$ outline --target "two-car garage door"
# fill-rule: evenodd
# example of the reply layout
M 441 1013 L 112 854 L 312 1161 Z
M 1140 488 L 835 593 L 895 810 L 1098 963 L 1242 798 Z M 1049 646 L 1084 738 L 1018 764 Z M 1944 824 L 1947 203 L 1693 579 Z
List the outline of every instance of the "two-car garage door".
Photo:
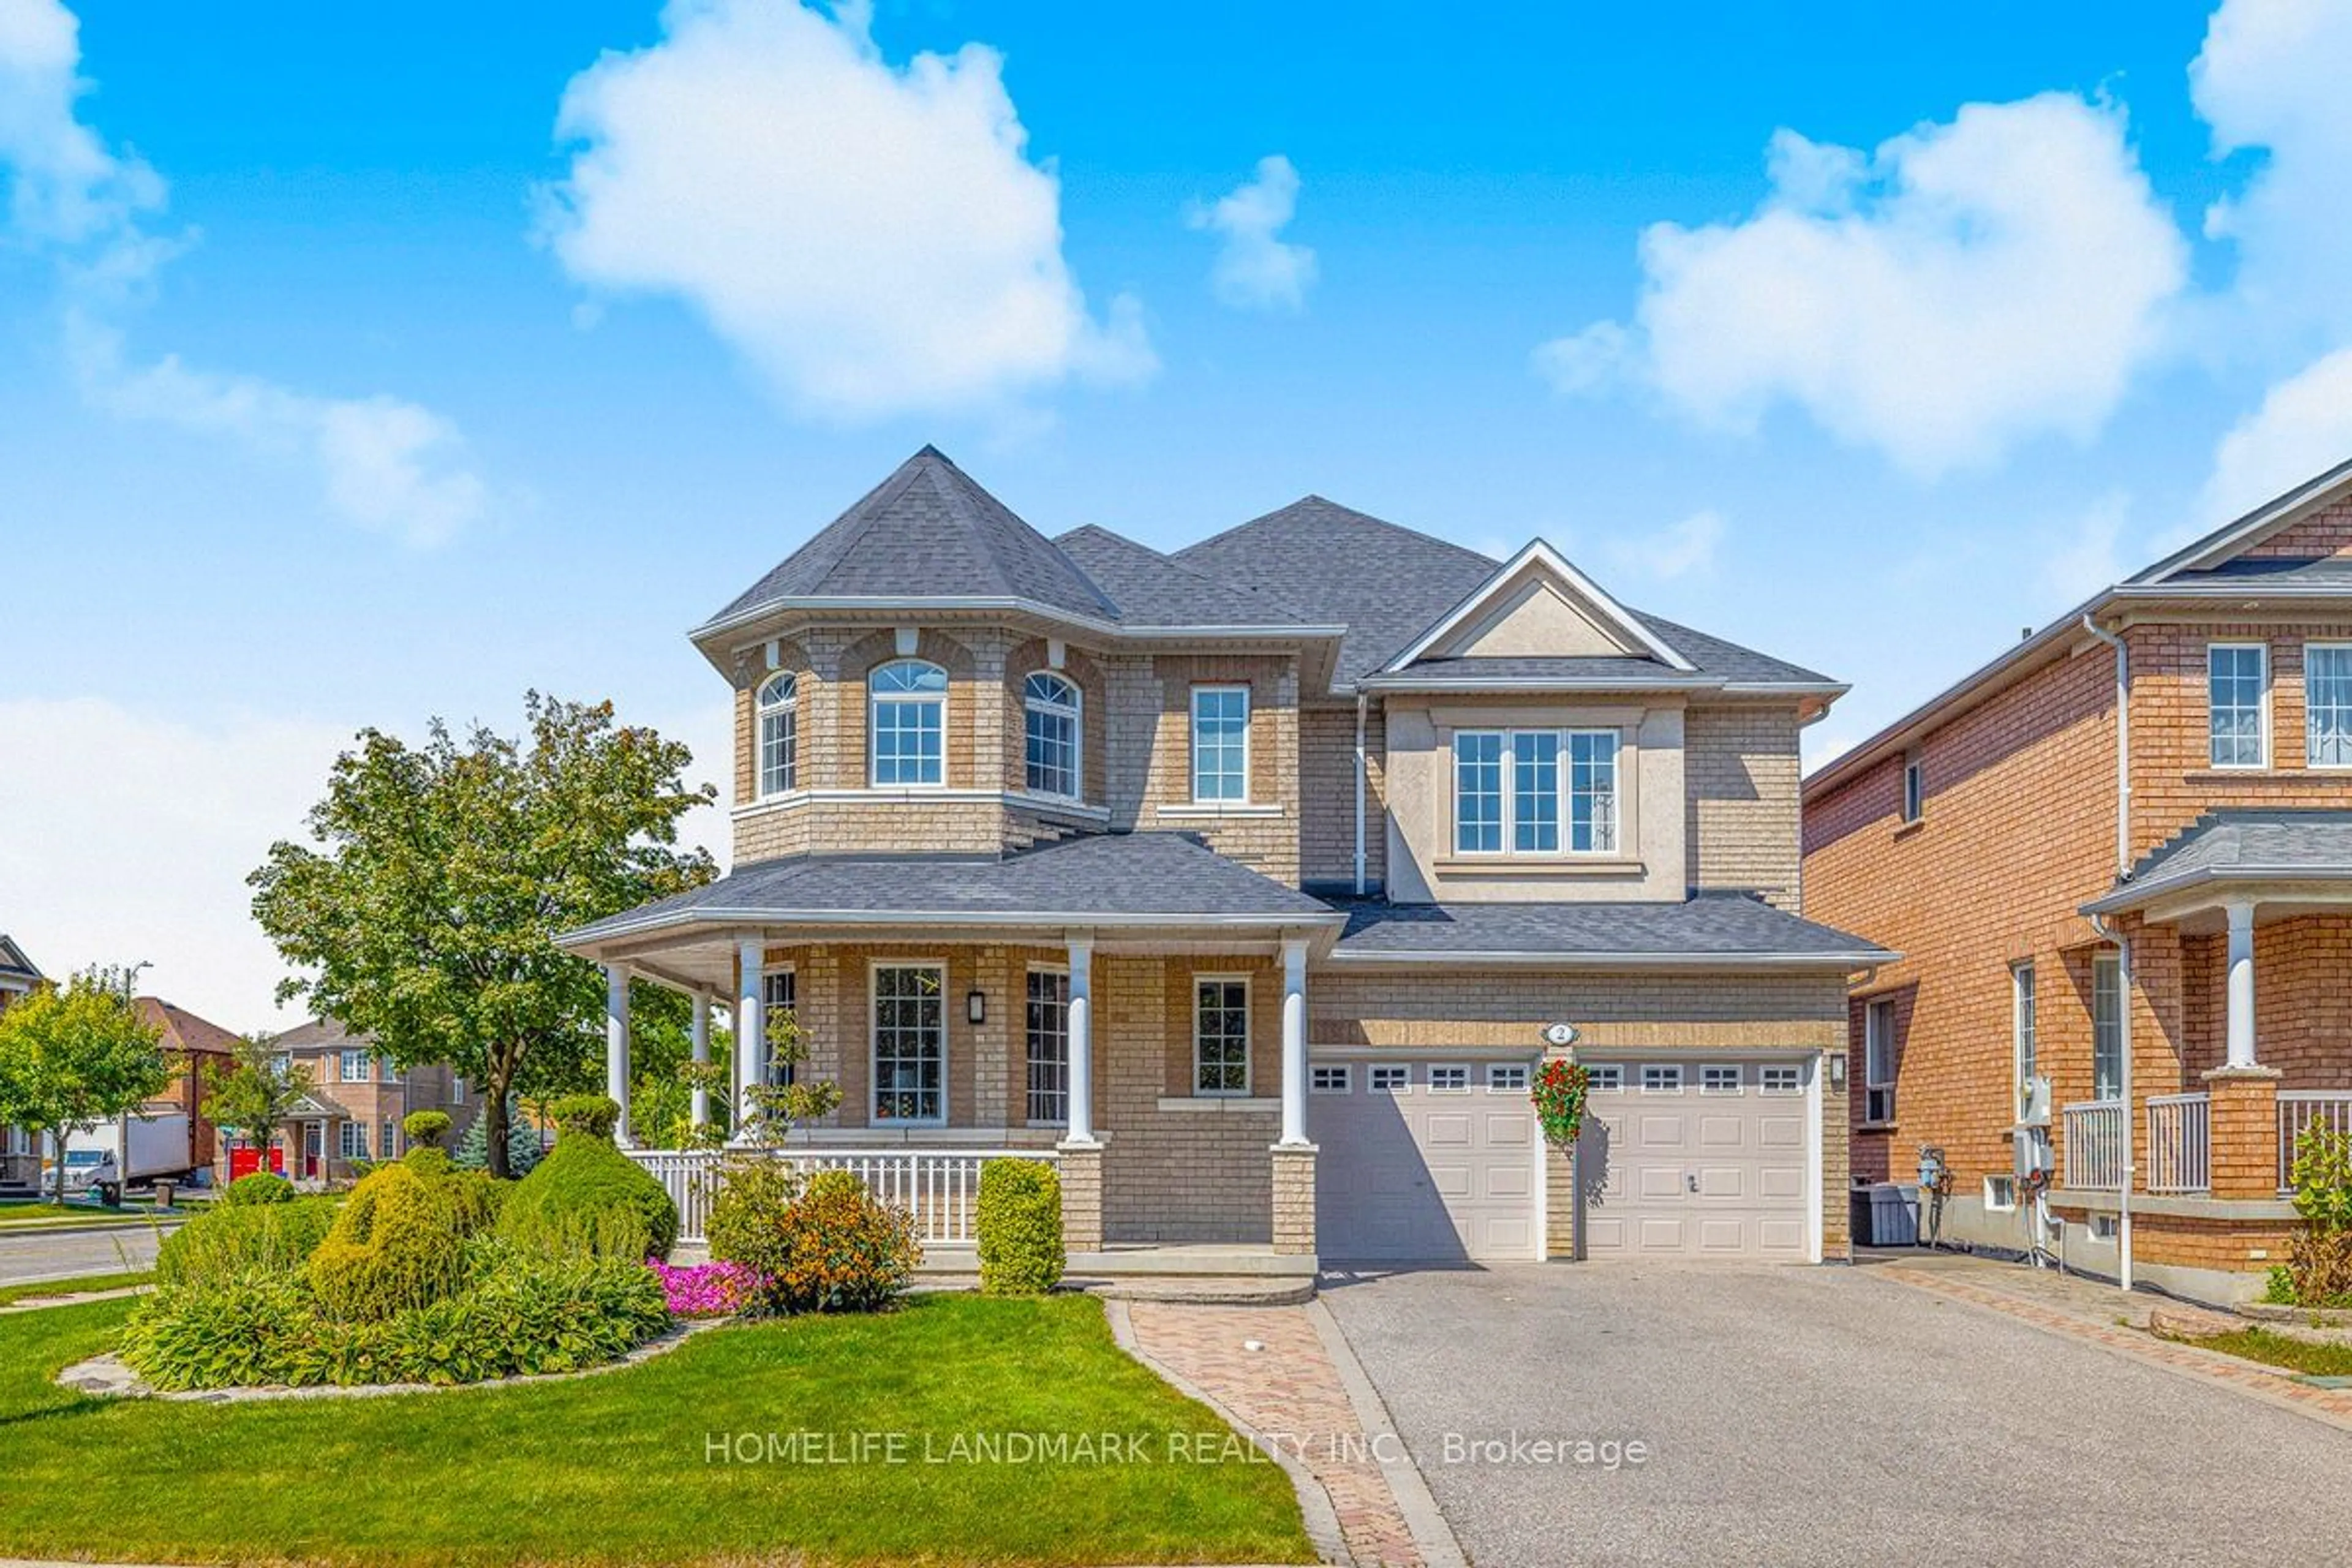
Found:
M 1537 1133 L 1528 1095 L 1529 1060 L 1469 1061 L 1458 1058 L 1315 1063 L 1310 1068 L 1307 1128 L 1318 1152 L 1318 1250 L 1326 1258 L 1366 1260 L 1521 1258 L 1537 1257 L 1540 1212 Z
M 1804 1261 L 1811 1256 L 1811 1061 L 1629 1060 L 1589 1063 L 1591 1089 L 1578 1163 L 1584 1194 L 1582 1248 L 1589 1258 L 1717 1258 L 1768 1261 Z

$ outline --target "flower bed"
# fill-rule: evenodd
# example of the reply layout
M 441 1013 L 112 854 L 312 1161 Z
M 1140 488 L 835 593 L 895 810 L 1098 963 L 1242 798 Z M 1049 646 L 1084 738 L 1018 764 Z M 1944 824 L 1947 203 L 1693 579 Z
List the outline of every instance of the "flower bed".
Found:
M 667 1310 L 673 1317 L 691 1319 L 730 1316 L 742 1310 L 753 1301 L 761 1283 L 761 1277 L 742 1265 L 724 1260 L 688 1266 L 672 1266 L 649 1258 L 647 1265 L 661 1281 Z

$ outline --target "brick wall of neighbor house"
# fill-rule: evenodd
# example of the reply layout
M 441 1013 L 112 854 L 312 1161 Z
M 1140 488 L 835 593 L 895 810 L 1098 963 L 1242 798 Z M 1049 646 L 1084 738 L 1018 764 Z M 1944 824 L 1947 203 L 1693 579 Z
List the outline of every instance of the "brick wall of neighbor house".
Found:
M 1537 1054 L 1544 1024 L 1570 1019 L 1580 1032 L 1575 1054 L 1587 1059 L 1635 1049 L 1703 1057 L 1711 1050 L 1768 1047 L 1832 1052 L 1845 1047 L 1845 984 L 1838 976 L 1622 974 L 1570 975 L 1465 970 L 1459 972 L 1316 974 L 1309 981 L 1309 1046 L 1407 1049 L 1506 1048 Z M 1824 1258 L 1843 1257 L 1848 1237 L 1848 1121 L 1845 1107 L 1823 1084 L 1822 1131 Z M 1570 1161 L 1556 1152 L 1547 1161 L 1550 1252 L 1560 1257 L 1571 1251 L 1574 1198 Z
M 2114 871 L 2113 665 L 2104 651 L 2061 659 L 1927 737 L 1920 751 L 1927 795 L 1919 822 L 1900 822 L 1903 757 L 1891 756 L 1812 802 L 1804 816 L 1806 915 L 1839 929 L 1860 931 L 1905 956 L 1857 990 L 1852 1003 L 1850 1037 L 1854 1173 L 1877 1181 L 1911 1174 L 1920 1145 L 1943 1147 L 1959 1194 L 1979 1190 L 1982 1176 L 2013 1168 L 2008 1130 L 2015 1120 L 2011 965 L 2029 958 L 2037 964 L 2039 1059 L 2060 1105 L 2091 1096 L 2090 957 L 2097 936 L 2077 906 L 2110 885 Z M 1864 1007 L 1879 997 L 1895 1004 L 1897 1087 L 1895 1126 L 1873 1131 L 1864 1124 Z M 2136 1021 L 2136 1046 L 2154 1035 Z
M 1299 793 L 1301 821 L 1301 876 L 1310 883 L 1348 884 L 1354 877 L 1355 826 L 1356 710 L 1350 706 L 1313 705 L 1300 710 Z M 1380 888 L 1385 876 L 1386 808 L 1385 731 L 1381 710 L 1375 704 L 1365 723 L 1367 781 L 1365 805 L 1366 879 L 1368 887 Z
M 1700 889 L 1753 891 L 1777 906 L 1797 913 L 1801 909 L 1801 830 L 1799 719 L 1794 706 L 1758 705 L 1693 707 L 1685 714 L 1685 773 L 1687 795 L 1685 838 L 1693 884 Z

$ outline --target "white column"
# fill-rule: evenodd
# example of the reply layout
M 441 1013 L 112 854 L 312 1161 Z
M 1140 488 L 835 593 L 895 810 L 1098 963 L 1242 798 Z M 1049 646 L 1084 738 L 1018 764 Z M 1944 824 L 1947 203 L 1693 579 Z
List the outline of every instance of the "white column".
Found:
M 1284 984 L 1282 1012 L 1281 1145 L 1302 1146 L 1308 1142 L 1305 1126 L 1307 1086 L 1306 995 L 1307 942 L 1299 937 L 1283 940 Z
M 1092 932 L 1071 934 L 1067 940 L 1069 990 L 1067 1019 L 1068 1072 L 1066 1142 L 1083 1146 L 1096 1142 L 1092 1116 L 1091 987 Z
M 757 1111 L 750 1091 L 765 1081 L 766 1050 L 763 984 L 764 942 L 757 938 L 748 938 L 739 943 L 739 997 L 735 1014 L 736 1047 L 735 1056 L 736 1142 L 744 1141 L 744 1129 Z
M 2242 900 L 2226 905 L 2227 927 L 2226 1065 L 2231 1068 L 2251 1068 L 2256 1066 L 2253 906 Z
M 692 997 L 690 1034 L 691 1058 L 698 1067 L 707 1067 L 710 1058 L 710 1016 L 711 999 L 708 992 L 697 991 Z M 710 1102 L 707 1082 L 698 1078 L 690 1093 L 690 1124 L 698 1128 L 708 1125 L 710 1121 Z
M 630 1125 L 630 1021 L 629 973 L 624 965 L 609 964 L 604 966 L 607 981 L 606 1022 L 606 1058 L 607 1093 L 619 1108 L 619 1116 L 614 1127 L 614 1141 L 625 1148 L 633 1142 Z

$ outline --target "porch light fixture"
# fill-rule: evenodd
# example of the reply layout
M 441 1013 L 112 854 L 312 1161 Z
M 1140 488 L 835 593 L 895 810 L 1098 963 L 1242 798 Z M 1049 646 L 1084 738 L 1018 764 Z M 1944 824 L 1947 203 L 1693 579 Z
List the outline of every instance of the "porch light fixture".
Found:
M 971 1025 L 978 1026 L 985 1023 L 985 996 L 982 990 L 976 988 L 970 991 L 967 995 L 967 1019 Z
M 1828 1055 L 1827 1061 L 1829 1080 L 1833 1087 L 1842 1088 L 1845 1085 L 1847 1074 L 1847 1055 L 1843 1052 L 1832 1052 Z

